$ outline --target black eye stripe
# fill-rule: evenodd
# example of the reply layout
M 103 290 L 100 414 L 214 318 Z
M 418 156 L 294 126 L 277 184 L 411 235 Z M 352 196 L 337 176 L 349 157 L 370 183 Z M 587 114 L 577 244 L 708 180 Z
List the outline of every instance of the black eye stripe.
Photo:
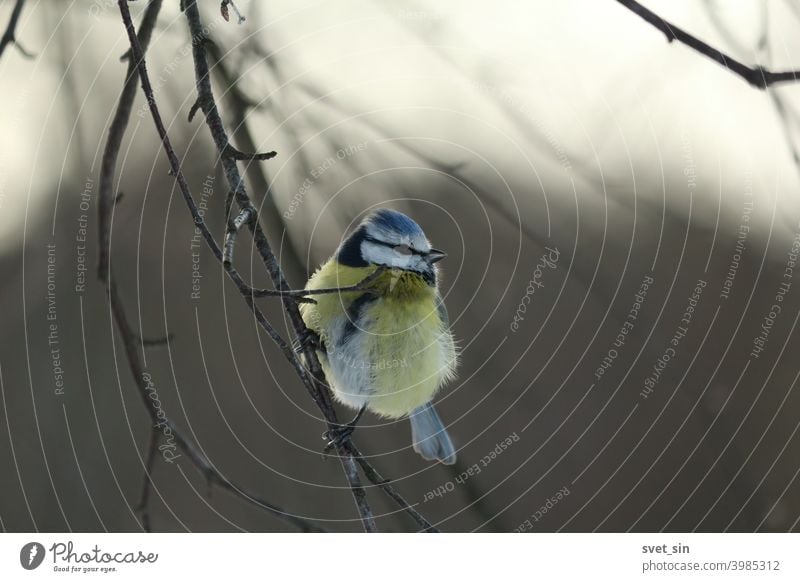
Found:
M 365 235 L 364 240 L 383 246 L 391 248 L 392 248 L 396 245 L 371 237 Z
M 379 240 L 369 236 L 365 236 L 364 240 L 386 247 L 393 248 L 400 245 L 394 245 L 394 244 Z M 422 256 L 422 255 L 426 254 L 410 247 L 407 249 L 413 254 Z

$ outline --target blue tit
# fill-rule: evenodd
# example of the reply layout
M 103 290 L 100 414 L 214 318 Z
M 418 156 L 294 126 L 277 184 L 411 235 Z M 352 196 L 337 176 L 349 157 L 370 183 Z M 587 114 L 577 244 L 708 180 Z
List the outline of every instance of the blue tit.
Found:
M 315 303 L 305 303 L 300 306 L 305 325 L 319 336 L 318 349 L 320 361 L 336 400 L 361 412 L 367 409 L 382 417 L 394 419 L 408 416 L 411 424 L 413 448 L 425 459 L 454 464 L 456 456 L 455 448 L 432 402 L 437 391 L 456 374 L 457 354 L 445 307 L 437 286 L 437 263 L 447 255 L 433 248 L 419 225 L 405 214 L 389 209 L 380 209 L 367 216 L 331 257 L 309 279 L 305 290 L 356 286 L 367 278 L 367 283 L 358 290 L 314 295 Z

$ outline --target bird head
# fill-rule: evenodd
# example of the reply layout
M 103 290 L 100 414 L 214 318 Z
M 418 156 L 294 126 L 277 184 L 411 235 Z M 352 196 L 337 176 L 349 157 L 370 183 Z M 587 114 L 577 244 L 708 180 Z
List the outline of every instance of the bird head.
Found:
M 371 265 L 383 266 L 419 274 L 430 284 L 434 286 L 436 279 L 435 263 L 446 257 L 446 253 L 433 248 L 419 225 L 403 213 L 389 209 L 379 209 L 366 217 L 359 226 L 342 244 L 337 252 L 336 259 L 342 264 L 354 267 L 363 267 Z

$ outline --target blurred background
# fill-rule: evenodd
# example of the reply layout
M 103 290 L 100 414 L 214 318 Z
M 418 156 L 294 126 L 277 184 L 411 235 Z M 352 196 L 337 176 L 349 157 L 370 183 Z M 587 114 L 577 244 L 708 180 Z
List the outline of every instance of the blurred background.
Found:
M 299 287 L 366 212 L 383 205 L 409 213 L 450 257 L 441 264 L 445 299 L 462 353 L 458 379 L 440 393 L 437 406 L 460 452 L 455 468 L 426 463 L 409 448 L 409 424 L 366 416 L 354 437 L 357 445 L 415 507 L 444 531 L 800 531 L 798 347 L 800 216 L 800 84 L 784 83 L 763 91 L 665 36 L 613 0 L 590 2 L 236 1 L 246 22 L 224 21 L 217 0 L 200 0 L 220 111 L 239 149 L 279 152 L 273 161 L 240 165 L 292 286 Z M 15 36 L 34 59 L 9 46 L 0 59 L 0 334 L 0 526 L 7 531 L 141 531 L 138 505 L 150 423 L 131 376 L 102 285 L 97 280 L 97 191 L 103 146 L 125 76 L 127 39 L 115 1 L 27 1 Z M 225 477 L 332 531 L 358 531 L 360 524 L 338 461 L 321 457 L 323 421 L 301 384 L 199 238 L 167 164 L 144 99 L 138 94 L 118 164 L 111 245 L 112 265 L 130 317 L 141 336 L 175 335 L 169 345 L 144 352 L 146 367 L 164 410 Z M 202 116 L 186 121 L 195 96 L 189 31 L 177 0 L 166 0 L 146 58 L 156 97 L 191 187 L 219 241 L 224 233 L 225 182 Z M 657 13 L 741 61 L 778 70 L 800 68 L 800 12 L 793 1 L 647 1 Z M 185 457 L 155 464 L 149 514 L 155 531 L 291 531 L 293 527 L 212 486 Z M 368 495 L 383 531 L 412 531 L 416 525 L 372 487 Z M 240 237 L 235 265 L 257 286 L 269 284 L 247 236 Z M 281 306 L 268 297 L 259 301 L 273 325 L 291 337 Z M 0 25 L 5 27 L 15 1 L 0 3 Z M 137 24 L 146 1 L 130 3 Z

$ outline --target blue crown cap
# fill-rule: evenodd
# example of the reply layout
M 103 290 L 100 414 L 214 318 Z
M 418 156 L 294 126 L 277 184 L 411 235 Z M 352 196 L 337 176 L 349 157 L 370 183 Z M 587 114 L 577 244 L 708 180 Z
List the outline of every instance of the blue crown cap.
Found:
M 382 208 L 369 215 L 364 222 L 371 223 L 387 231 L 396 231 L 404 234 L 425 236 L 422 228 L 412 219 L 406 215 L 398 211 L 386 208 Z

